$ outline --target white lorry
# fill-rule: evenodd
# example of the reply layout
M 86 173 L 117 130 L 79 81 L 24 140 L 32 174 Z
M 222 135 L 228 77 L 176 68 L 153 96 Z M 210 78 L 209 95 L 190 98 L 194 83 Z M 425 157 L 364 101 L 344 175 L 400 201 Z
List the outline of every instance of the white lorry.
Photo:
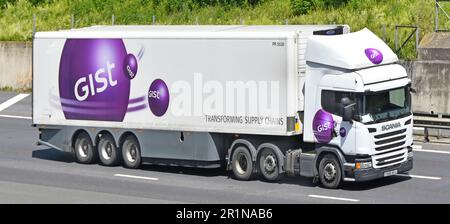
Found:
M 351 33 L 348 26 L 97 26 L 79 29 L 36 33 L 33 39 L 33 123 L 39 130 L 39 144 L 73 153 L 79 163 L 92 163 L 98 160 L 104 165 L 112 166 L 120 163 L 129 168 L 138 168 L 142 163 L 165 165 L 203 167 L 223 167 L 231 170 L 237 179 L 248 180 L 256 174 L 268 181 L 275 181 L 283 174 L 311 177 L 327 188 L 336 188 L 344 181 L 366 181 L 408 171 L 413 167 L 412 138 L 412 118 L 409 79 L 404 68 L 397 64 L 398 58 L 386 44 L 367 29 Z

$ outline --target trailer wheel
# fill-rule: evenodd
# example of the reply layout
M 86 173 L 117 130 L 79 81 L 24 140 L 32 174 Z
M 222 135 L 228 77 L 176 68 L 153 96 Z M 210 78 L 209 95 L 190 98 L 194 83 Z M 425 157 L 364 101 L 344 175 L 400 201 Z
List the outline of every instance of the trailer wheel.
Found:
M 124 164 L 125 167 L 133 169 L 138 169 L 141 164 L 141 156 L 140 147 L 139 143 L 135 137 L 130 135 L 131 136 L 126 137 L 126 138 L 122 146 L 122 156 Z
M 99 157 L 103 165 L 110 166 L 116 165 L 118 163 L 119 159 L 119 151 L 115 144 L 113 137 L 108 134 L 103 134 L 100 138 L 98 145 L 97 144 Z
M 279 163 L 278 158 L 274 150 L 269 148 L 263 148 L 259 155 L 258 160 L 258 170 L 261 174 L 264 179 L 271 182 L 274 182 L 278 180 L 280 176 L 279 171 Z
M 253 162 L 249 151 L 248 149 L 242 146 L 238 146 L 233 152 L 232 159 L 232 167 L 233 173 L 236 179 L 241 180 L 248 180 L 250 179 L 253 172 Z
M 340 185 L 342 177 L 341 169 L 339 163 L 338 159 L 334 155 L 330 154 L 326 154 L 328 155 L 323 156 L 321 160 L 320 159 L 319 170 L 319 177 L 322 185 L 326 188 L 334 189 L 336 188 Z
M 88 134 L 84 132 L 81 132 L 77 137 L 74 146 L 75 155 L 78 162 L 84 164 L 90 164 L 92 163 L 96 160 L 97 156 L 97 152 L 94 148 L 93 144 Z

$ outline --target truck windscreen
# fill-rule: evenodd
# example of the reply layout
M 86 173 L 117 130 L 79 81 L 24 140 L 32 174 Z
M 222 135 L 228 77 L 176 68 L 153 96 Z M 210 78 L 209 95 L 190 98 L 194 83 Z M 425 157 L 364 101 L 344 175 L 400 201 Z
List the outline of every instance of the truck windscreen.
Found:
M 403 87 L 379 92 L 374 92 L 363 94 L 358 94 L 359 96 L 357 100 L 362 106 L 359 106 L 356 108 L 359 119 L 359 121 L 366 124 L 377 123 L 393 120 L 403 117 L 411 115 L 411 99 L 410 94 L 409 87 Z

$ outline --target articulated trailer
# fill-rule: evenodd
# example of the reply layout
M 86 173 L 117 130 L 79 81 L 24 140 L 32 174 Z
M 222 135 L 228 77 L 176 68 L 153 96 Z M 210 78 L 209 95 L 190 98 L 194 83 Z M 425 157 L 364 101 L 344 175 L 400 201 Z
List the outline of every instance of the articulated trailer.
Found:
M 232 171 L 236 179 L 248 180 L 257 175 L 268 181 L 277 181 L 283 174 L 308 177 L 328 188 L 336 188 L 344 181 L 366 181 L 409 171 L 413 165 L 412 141 L 411 84 L 403 67 L 397 64 L 398 58 L 386 44 L 367 29 L 351 33 L 348 26 L 325 25 L 294 26 L 99 26 L 53 32 L 37 32 L 33 39 L 33 123 L 39 130 L 39 143 L 74 155 L 79 163 L 99 163 L 109 166 L 121 164 L 129 168 L 138 168 L 142 163 L 163 165 L 214 168 L 223 167 Z

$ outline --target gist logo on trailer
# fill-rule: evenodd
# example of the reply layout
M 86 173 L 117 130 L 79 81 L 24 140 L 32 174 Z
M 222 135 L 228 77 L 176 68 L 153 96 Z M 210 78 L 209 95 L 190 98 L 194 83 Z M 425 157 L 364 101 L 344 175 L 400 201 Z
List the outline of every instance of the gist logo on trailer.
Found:
M 155 79 L 151 84 L 148 91 L 148 101 L 149 107 L 152 113 L 156 116 L 160 117 L 164 115 L 167 111 L 169 104 L 170 97 L 169 94 L 169 90 L 166 84 L 163 80 L 159 79 Z
M 127 110 L 130 90 L 130 81 L 135 75 L 137 71 L 137 64 L 136 59 L 132 56 L 127 55 L 126 49 L 121 39 L 67 39 L 64 46 L 61 58 L 59 72 L 59 89 L 61 104 L 66 119 L 118 121 L 122 121 Z

